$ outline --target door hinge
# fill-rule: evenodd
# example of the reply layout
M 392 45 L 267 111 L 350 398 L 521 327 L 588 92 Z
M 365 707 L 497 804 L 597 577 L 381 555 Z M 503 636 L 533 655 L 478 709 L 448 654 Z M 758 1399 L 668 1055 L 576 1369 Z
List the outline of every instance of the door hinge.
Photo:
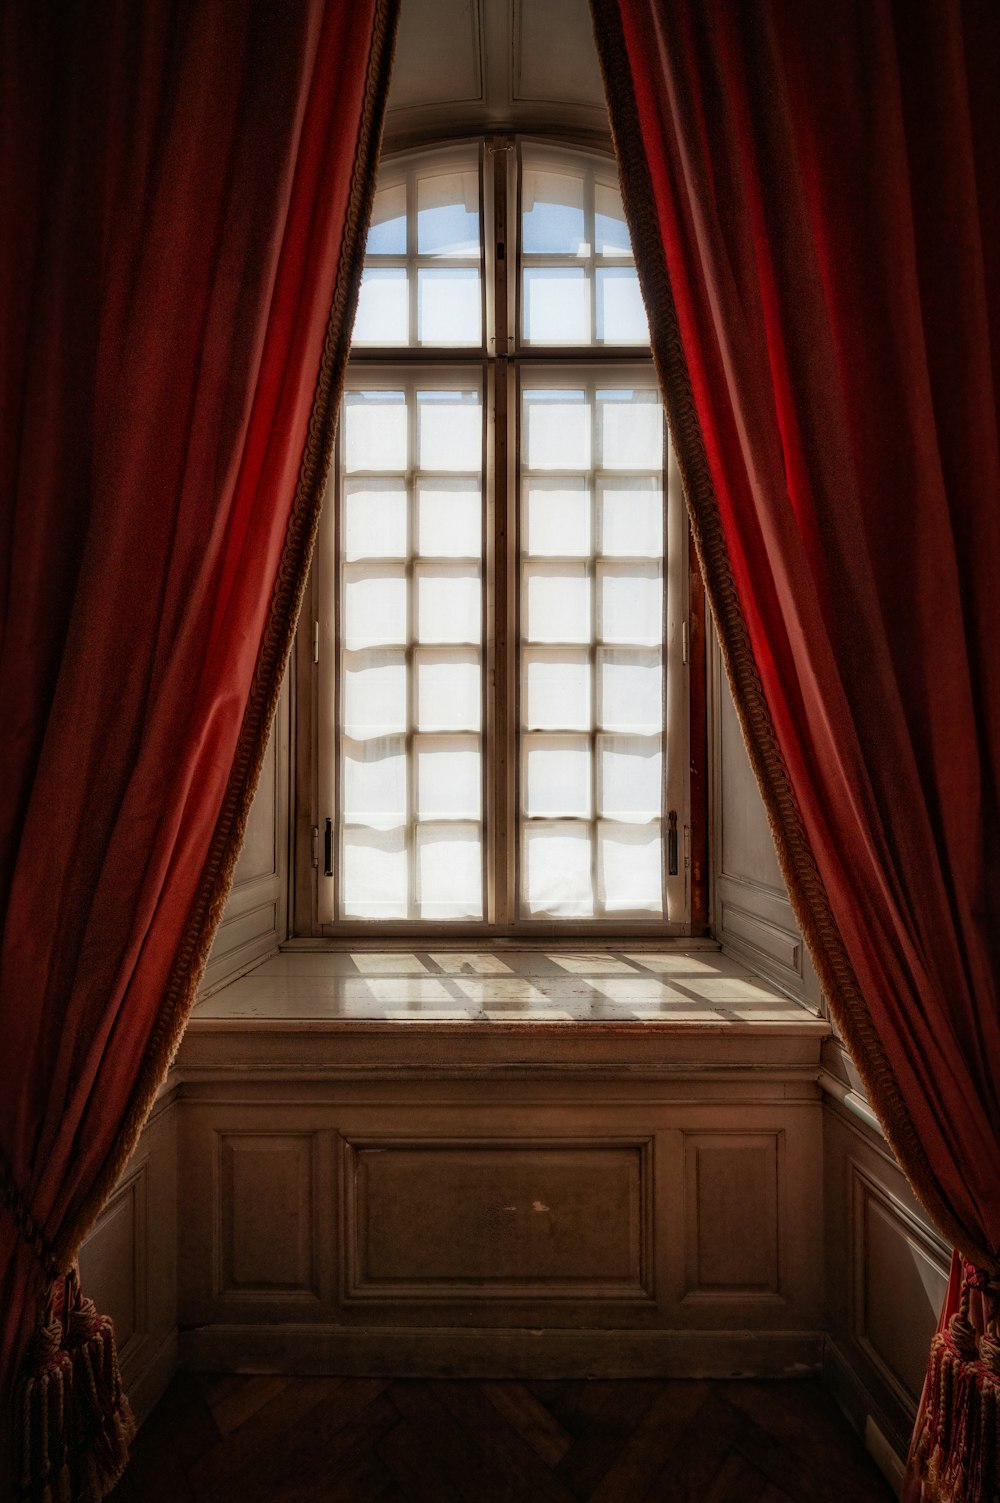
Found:
M 320 657 L 320 623 L 316 619 L 313 624 L 313 663 L 318 665 Z
M 311 832 L 311 861 L 314 869 L 318 869 L 319 863 L 319 829 L 318 825 L 313 825 Z
M 689 622 L 686 620 L 681 623 L 681 652 L 682 664 L 686 666 L 689 661 Z

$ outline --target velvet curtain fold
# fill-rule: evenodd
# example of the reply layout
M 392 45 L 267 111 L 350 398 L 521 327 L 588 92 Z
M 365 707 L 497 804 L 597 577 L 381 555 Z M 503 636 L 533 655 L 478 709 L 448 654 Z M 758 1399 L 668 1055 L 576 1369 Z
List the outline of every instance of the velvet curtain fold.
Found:
M 0 528 L 0 913 L 0 1435 L 11 1442 L 15 1375 L 44 1289 L 64 1327 L 42 1364 L 53 1383 L 97 1318 L 57 1283 L 128 1157 L 181 1034 L 231 876 L 295 620 L 326 472 L 363 255 L 398 0 L 317 0 L 191 5 L 181 0 L 15 3 L 0 9 L 0 487 L 5 501 Z M 112 1469 L 83 1458 L 88 1436 L 66 1431 L 59 1443 L 74 1496 L 98 1495 Z
M 977 1270 L 973 1279 L 995 1320 L 1000 1284 L 1000 515 L 1000 9 L 988 3 L 785 0 L 592 0 L 624 190 L 664 395 L 723 653 L 793 901 L 840 1028 L 900 1162 L 931 1217 Z M 997 1342 L 971 1340 L 960 1314 L 934 1347 L 955 1383 L 981 1418 L 984 1451 L 948 1479 L 960 1425 L 935 1429 L 932 1369 L 920 1446 L 910 1470 L 941 1498 L 997 1496 Z

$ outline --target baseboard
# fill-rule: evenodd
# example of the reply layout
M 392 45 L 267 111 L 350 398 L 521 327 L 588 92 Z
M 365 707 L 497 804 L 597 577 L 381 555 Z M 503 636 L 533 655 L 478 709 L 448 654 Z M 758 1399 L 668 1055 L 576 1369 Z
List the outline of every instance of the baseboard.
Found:
M 217 1325 L 180 1332 L 179 1361 L 183 1369 L 207 1372 L 279 1372 L 304 1375 L 511 1378 L 714 1378 L 799 1376 L 821 1370 L 824 1338 L 821 1332 L 708 1332 L 589 1330 L 355 1328 L 297 1325 Z
M 126 1390 L 137 1426 L 141 1425 L 165 1392 L 178 1368 L 178 1333 L 174 1328 L 166 1336 L 149 1359 L 127 1384 Z
M 901 1496 L 905 1465 L 905 1450 L 900 1450 L 897 1430 L 890 1423 L 873 1394 L 851 1365 L 834 1340 L 828 1336 L 824 1346 L 822 1372 L 824 1383 L 854 1428 L 863 1439 L 869 1452 L 897 1496 Z

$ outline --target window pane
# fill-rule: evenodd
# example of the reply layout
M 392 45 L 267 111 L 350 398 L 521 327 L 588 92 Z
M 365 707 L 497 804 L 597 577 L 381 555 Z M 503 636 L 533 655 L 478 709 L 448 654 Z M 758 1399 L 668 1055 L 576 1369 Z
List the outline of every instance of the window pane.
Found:
M 662 803 L 661 773 L 662 768 L 659 736 L 644 737 L 600 736 L 597 741 L 598 779 L 598 813 L 624 822 L 646 823 L 659 817 Z
M 597 827 L 597 858 L 599 898 L 603 909 L 609 913 L 633 912 L 659 917 L 662 913 L 662 830 L 659 822 L 653 825 L 620 825 L 601 822 Z
M 533 477 L 525 482 L 526 489 L 523 548 L 530 555 L 568 556 L 589 556 L 592 548 L 591 527 L 592 502 L 589 489 L 584 479 Z
M 426 345 L 477 346 L 482 343 L 482 307 L 480 274 L 478 269 L 459 267 L 442 268 L 420 268 L 417 273 L 417 319 L 419 344 Z
M 562 254 L 574 256 L 587 253 L 584 208 L 584 184 L 582 176 L 525 166 L 522 176 L 522 248 L 525 253 Z
M 598 485 L 599 538 L 601 552 L 606 556 L 621 556 L 659 558 L 663 550 L 663 498 L 661 486 L 657 478 L 644 476 L 636 479 L 621 477 L 601 480 Z
M 404 471 L 407 466 L 407 421 L 405 392 L 400 391 L 353 391 L 346 395 L 344 404 L 345 466 L 348 473 L 359 471 Z
M 480 557 L 482 549 L 482 510 L 480 489 L 471 487 L 469 480 L 439 478 L 417 481 L 417 550 L 423 556 L 450 557 Z
M 356 739 L 367 739 L 407 730 L 407 679 L 405 654 L 397 649 L 344 652 L 344 677 L 343 728 L 347 736 Z
M 401 479 L 354 479 L 346 481 L 344 489 L 344 555 L 348 561 L 381 558 L 404 558 L 407 553 L 407 498 L 405 484 Z
M 342 741 L 342 796 L 344 817 L 348 822 L 386 829 L 402 825 L 406 818 L 406 767 L 405 744 L 402 737 L 387 737 L 358 742 L 346 737 Z
M 406 267 L 395 268 L 366 266 L 362 275 L 357 312 L 351 341 L 356 345 L 405 346 L 409 344 L 409 303 Z
M 481 688 L 479 654 L 474 650 L 452 649 L 439 650 L 419 649 L 415 658 L 417 697 L 417 728 L 422 731 L 441 731 L 456 730 L 479 731 L 481 724 Z
M 395 186 L 379 189 L 374 196 L 373 209 L 366 247 L 366 255 L 393 255 L 406 256 L 406 187 L 403 183 Z
M 417 446 L 419 467 L 425 471 L 463 471 L 477 474 L 481 471 L 483 438 L 481 401 L 478 392 L 456 392 L 429 390 L 417 393 Z
M 596 303 L 597 339 L 600 344 L 637 344 L 648 345 L 650 337 L 647 318 L 636 271 L 631 267 L 598 268 L 596 275 Z
M 588 737 L 527 735 L 522 738 L 522 796 L 525 814 L 530 817 L 572 816 L 588 820 L 592 811 L 591 751 Z
M 354 649 L 378 645 L 403 644 L 407 641 L 407 581 L 403 571 L 390 572 L 384 565 L 346 565 L 343 572 L 343 602 L 342 625 L 344 647 Z
M 522 633 L 528 642 L 588 642 L 591 637 L 591 583 L 586 565 L 553 565 L 526 564 L 522 572 Z
M 663 720 L 663 680 L 661 655 L 657 650 L 600 649 L 598 653 L 599 723 L 605 729 L 659 734 Z
M 471 566 L 420 565 L 415 574 L 417 597 L 417 636 L 421 643 L 479 643 L 481 635 L 481 587 L 478 569 Z
M 522 715 L 524 726 L 529 729 L 572 729 L 589 730 L 591 725 L 591 671 L 590 654 L 586 651 L 561 651 L 549 649 L 525 649 L 522 656 L 524 678 Z
M 406 918 L 408 903 L 408 864 L 404 829 L 372 830 L 347 826 L 342 832 L 342 875 L 343 909 L 346 917 L 386 919 Z
M 619 189 L 598 182 L 595 186 L 595 250 L 598 255 L 631 257 L 632 252 L 630 237 Z
M 624 470 L 660 471 L 663 457 L 663 416 L 659 393 L 650 389 L 640 390 L 599 390 L 597 399 L 600 462 L 605 469 Z
M 480 830 L 477 824 L 450 823 L 445 825 L 421 825 L 416 832 L 416 873 L 419 916 L 426 920 L 463 918 L 476 919 L 482 917 L 482 855 Z
M 662 582 L 659 567 L 654 565 L 624 565 L 602 564 L 598 572 L 598 612 L 600 637 L 604 642 L 654 646 L 660 642 L 662 633 Z
M 523 274 L 524 319 L 524 337 L 527 342 L 538 344 L 584 344 L 590 341 L 590 304 L 587 274 L 583 268 L 554 266 L 536 267 L 525 266 Z
M 530 470 L 553 470 L 588 471 L 591 463 L 591 423 L 585 391 L 527 390 L 524 394 L 523 464 Z
M 481 768 L 478 737 L 441 737 L 419 736 L 415 743 L 417 778 L 417 815 L 420 820 L 450 818 L 479 819 L 481 807 Z
M 547 914 L 555 917 L 574 918 L 590 917 L 594 911 L 590 828 L 587 824 L 546 822 L 528 822 L 523 827 L 522 858 L 526 909 L 531 915 Z
M 479 191 L 477 170 L 464 170 L 417 178 L 417 250 L 420 255 L 478 256 L 480 248 L 479 223 Z

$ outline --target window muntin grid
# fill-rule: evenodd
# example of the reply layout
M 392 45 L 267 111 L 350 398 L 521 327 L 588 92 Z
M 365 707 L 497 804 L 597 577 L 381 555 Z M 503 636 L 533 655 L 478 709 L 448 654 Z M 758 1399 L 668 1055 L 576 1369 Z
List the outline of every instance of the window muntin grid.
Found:
M 614 165 L 583 154 L 524 143 L 521 150 L 520 197 L 521 254 L 520 259 L 520 336 L 524 346 L 649 346 L 649 333 Z
M 421 347 L 482 348 L 484 336 L 483 256 L 479 152 L 463 147 L 387 168 L 381 175 L 375 195 L 352 343 L 356 349 Z
M 483 918 L 483 772 L 482 739 L 483 605 L 483 397 L 481 375 L 448 371 L 445 384 L 427 372 L 347 389 L 342 414 L 340 554 L 338 916 L 343 919 L 424 920 Z
M 320 732 L 336 762 L 333 881 L 321 887 L 320 918 L 360 929 L 373 922 L 490 926 L 542 931 L 554 921 L 570 932 L 618 923 L 636 933 L 683 925 L 687 880 L 664 872 L 665 805 L 682 806 L 683 761 L 664 758 L 666 706 L 676 735 L 679 676 L 664 654 L 664 631 L 678 646 L 680 626 L 664 609 L 681 579 L 676 517 L 670 524 L 670 567 L 664 567 L 663 427 L 652 368 L 636 336 L 637 359 L 624 366 L 623 338 L 598 339 L 598 273 L 619 272 L 636 281 L 612 163 L 567 149 L 489 144 L 483 215 L 467 210 L 471 188 L 422 188 L 457 171 L 478 171 L 476 148 L 451 148 L 394 163 L 381 175 L 364 273 L 401 272 L 407 310 L 388 344 L 356 339 L 349 386 L 400 394 L 407 412 L 417 384 L 449 389 L 474 380 L 483 400 L 480 445 L 493 454 L 492 418 L 496 410 L 497 468 L 482 468 L 478 483 L 481 636 L 459 674 L 452 644 L 438 661 L 420 637 L 413 571 L 432 551 L 437 567 L 469 561 L 468 514 L 463 522 L 439 476 L 433 508 L 415 507 L 410 447 L 400 461 L 399 417 L 376 415 L 382 468 L 340 476 L 341 497 L 366 492 L 368 503 L 350 520 L 338 505 L 334 641 L 344 661 L 330 723 L 321 715 Z M 591 441 L 591 469 L 570 475 L 536 466 L 531 513 L 521 515 L 517 444 L 520 392 L 539 377 L 557 391 L 577 388 L 647 392 L 658 416 L 659 465 L 640 474 Z M 571 373 L 540 340 L 520 340 L 522 266 L 559 266 L 584 271 L 592 343 L 573 349 Z M 441 257 L 446 270 L 472 270 L 486 318 L 476 329 L 477 352 L 423 344 L 417 271 L 433 269 Z M 584 566 L 601 632 L 570 621 L 548 586 L 544 592 L 561 623 L 543 644 L 518 641 L 522 589 L 538 562 Z M 424 902 L 416 844 L 437 820 L 475 854 L 474 902 Z M 554 191 L 536 192 L 531 244 L 544 247 L 518 255 L 521 153 L 528 168 L 579 182 L 576 234 L 547 232 L 537 209 Z M 382 595 L 374 612 L 400 640 L 346 647 L 344 564 L 372 563 L 368 532 L 377 534 Z M 586 735 L 590 796 L 528 816 L 526 763 L 561 745 L 579 772 L 579 736 Z M 479 807 L 465 796 L 472 777 L 421 778 L 414 762 L 414 736 L 477 738 Z M 590 877 L 560 905 L 522 898 L 529 828 L 537 857 L 575 871 L 572 853 L 586 841 Z M 403 736 L 403 757 L 396 761 L 394 747 L 368 748 L 379 767 L 382 807 L 348 810 L 341 806 L 349 742 Z M 369 677 L 376 712 L 358 723 L 356 687 L 345 671 L 349 651 L 386 653 L 380 685 Z M 350 827 L 356 847 L 368 842 L 372 858 L 365 902 L 353 901 L 341 834 Z M 656 586 L 660 602 L 636 625 L 636 593 L 649 601 Z M 433 206 L 443 211 L 421 232 L 416 205 Z M 449 348 L 468 363 L 459 377 L 441 358 Z M 559 773 L 560 796 L 583 785 Z M 441 785 L 457 799 L 441 818 Z M 573 569 L 564 567 L 561 583 L 573 598 Z M 626 568 L 645 570 L 637 592 Z M 653 535 L 660 539 L 659 561 L 648 556 Z
M 568 381 L 565 372 L 540 370 L 522 378 L 520 439 L 519 654 L 519 901 L 524 919 L 661 919 L 665 911 L 663 858 L 665 731 L 663 525 L 663 431 L 659 393 L 654 381 L 611 382 L 603 371 Z

